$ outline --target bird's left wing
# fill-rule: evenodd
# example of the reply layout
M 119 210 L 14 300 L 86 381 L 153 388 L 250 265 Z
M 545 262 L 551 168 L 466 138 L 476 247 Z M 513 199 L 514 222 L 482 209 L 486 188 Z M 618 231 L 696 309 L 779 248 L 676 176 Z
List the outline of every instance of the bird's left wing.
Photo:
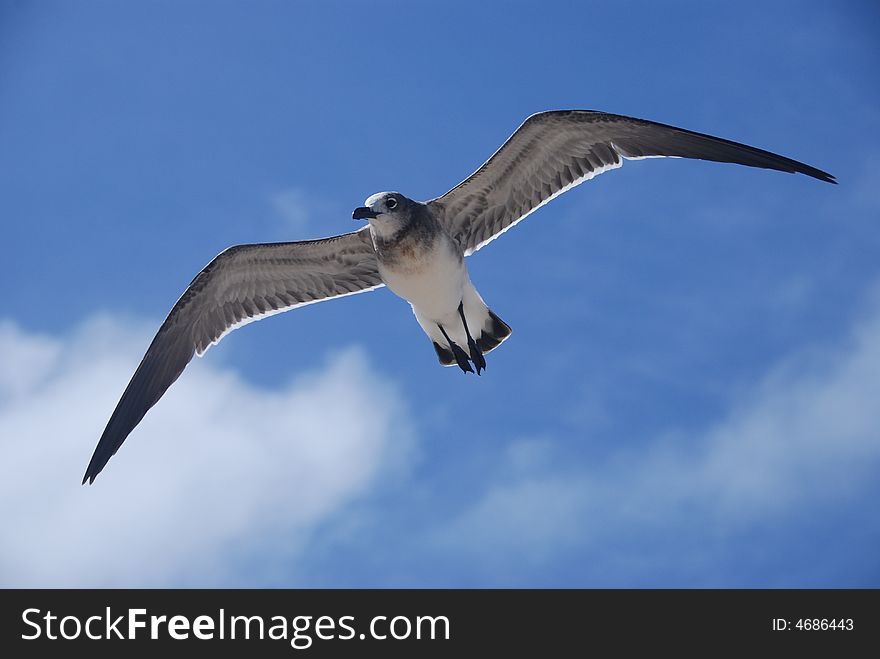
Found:
M 371 290 L 383 285 L 367 227 L 356 232 L 319 240 L 286 243 L 242 245 L 229 248 L 212 260 L 194 279 L 174 306 L 156 335 L 113 412 L 86 470 L 83 482 L 92 482 L 136 425 L 180 375 L 195 354 L 201 355 L 230 332 L 247 323 L 310 303 Z
M 834 184 L 834 176 L 789 158 L 743 144 L 654 122 L 601 112 L 584 110 L 563 110 L 538 113 L 528 118 L 485 164 L 460 184 L 442 196 L 429 202 L 436 216 L 442 218 L 450 235 L 458 241 L 466 255 L 473 253 L 541 206 L 567 190 L 606 171 L 620 167 L 624 159 L 670 156 L 732 163 L 807 175 Z

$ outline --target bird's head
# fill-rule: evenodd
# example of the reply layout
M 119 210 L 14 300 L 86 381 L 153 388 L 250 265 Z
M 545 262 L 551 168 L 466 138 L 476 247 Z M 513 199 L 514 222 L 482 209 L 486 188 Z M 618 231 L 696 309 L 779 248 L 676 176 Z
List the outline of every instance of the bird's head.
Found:
M 397 192 L 382 192 L 373 195 L 366 199 L 364 206 L 355 209 L 351 215 L 354 220 L 368 220 L 374 231 L 384 236 L 394 235 L 410 221 L 417 203 Z

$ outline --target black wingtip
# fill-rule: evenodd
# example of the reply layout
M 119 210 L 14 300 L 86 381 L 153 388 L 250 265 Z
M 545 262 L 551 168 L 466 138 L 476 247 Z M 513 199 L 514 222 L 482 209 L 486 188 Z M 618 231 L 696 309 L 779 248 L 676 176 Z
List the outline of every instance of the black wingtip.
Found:
M 794 168 L 793 173 L 801 173 L 821 181 L 837 185 L 838 183 L 835 176 L 826 172 L 801 163 L 797 163 L 802 166 L 795 169 Z
M 791 159 L 768 152 L 757 149 L 753 147 L 748 147 L 760 155 L 766 154 L 769 158 L 770 162 L 757 165 L 791 173 L 797 173 L 805 175 L 827 183 L 837 184 L 836 177 L 829 173 L 796 160 Z
M 116 428 L 114 422 L 117 416 L 115 412 L 97 445 L 88 464 L 82 481 L 82 485 L 91 485 L 106 466 L 124 440 L 125 436 L 119 441 L 112 441 L 116 434 L 112 431 Z
M 103 464 L 98 465 L 96 462 L 97 455 L 94 455 L 87 468 L 81 483 L 83 485 L 92 485 L 106 464 L 107 460 L 105 460 Z

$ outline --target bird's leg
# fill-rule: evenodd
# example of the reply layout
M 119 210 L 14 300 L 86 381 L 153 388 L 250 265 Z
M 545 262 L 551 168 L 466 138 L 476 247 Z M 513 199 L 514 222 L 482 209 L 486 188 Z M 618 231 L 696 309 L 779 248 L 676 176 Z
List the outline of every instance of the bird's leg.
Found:
M 486 361 L 481 351 L 472 337 L 468 327 L 463 309 L 463 300 L 458 307 L 458 311 L 462 321 L 467 338 L 470 355 L 470 357 L 477 369 L 477 375 L 480 375 L 482 369 L 486 369 Z
M 442 325 L 437 324 L 440 330 L 449 345 L 457 364 L 463 372 L 473 372 L 466 353 L 455 343 L 451 340 Z

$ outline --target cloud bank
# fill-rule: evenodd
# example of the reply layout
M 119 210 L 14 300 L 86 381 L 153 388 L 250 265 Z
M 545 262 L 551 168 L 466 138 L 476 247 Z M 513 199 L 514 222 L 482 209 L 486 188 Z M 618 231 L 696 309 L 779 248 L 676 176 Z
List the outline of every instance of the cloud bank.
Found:
M 107 419 L 149 339 L 150 331 L 105 315 L 88 321 L 69 337 L 61 339 L 32 334 L 9 322 L 0 323 L 0 453 L 6 471 L 0 487 L 4 531 L 0 554 L 0 586 L 146 586 L 235 585 L 246 564 L 247 585 L 295 582 L 298 558 L 314 529 L 377 487 L 380 477 L 406 468 L 411 444 L 408 416 L 394 388 L 372 370 L 358 348 L 335 353 L 321 370 L 301 375 L 279 390 L 259 390 L 212 360 L 196 360 L 136 429 L 92 487 L 80 487 L 81 474 Z
M 92 488 L 79 486 L 80 476 L 108 416 L 149 337 L 149 332 L 109 316 L 94 318 L 65 339 L 32 334 L 9 322 L 0 325 L 0 458 L 7 469 L 0 487 L 4 532 L 0 553 L 0 586 L 296 586 L 489 586 L 863 586 L 880 584 L 874 541 L 880 534 L 870 503 L 879 494 L 880 432 L 875 404 L 880 386 L 880 303 L 874 300 L 848 335 L 828 344 L 798 349 L 729 401 L 725 411 L 702 427 L 673 430 L 645 438 L 620 437 L 615 450 L 579 453 L 570 447 L 591 442 L 588 422 L 579 435 L 499 436 L 472 443 L 460 458 L 490 465 L 478 474 L 423 478 L 430 461 L 415 461 L 416 452 L 444 451 L 441 436 L 417 446 L 410 414 L 398 389 L 372 370 L 359 349 L 346 349 L 279 389 L 261 389 L 247 383 L 217 360 L 197 360 L 135 431 Z
M 850 334 L 837 344 L 800 351 L 771 369 L 760 382 L 731 402 L 725 414 L 700 430 L 663 433 L 633 451 L 622 438 L 618 450 L 596 463 L 565 459 L 566 444 L 591 441 L 588 432 L 584 436 L 520 438 L 509 442 L 482 495 L 443 525 L 426 533 L 425 544 L 435 546 L 446 560 L 462 566 L 461 579 L 467 583 L 521 585 L 536 575 L 554 581 L 553 563 L 566 564 L 579 555 L 584 563 L 576 585 L 626 586 L 631 585 L 768 586 L 766 579 L 740 580 L 740 567 L 756 561 L 779 565 L 779 585 L 808 585 L 848 567 L 843 564 L 856 554 L 866 570 L 856 584 L 878 583 L 880 572 L 870 540 L 879 527 L 871 518 L 860 518 L 860 503 L 877 495 L 876 473 L 880 464 L 880 419 L 877 402 L 880 389 L 880 304 L 875 300 Z M 833 528 L 835 516 L 850 523 L 841 533 L 865 542 L 805 567 L 800 575 L 791 573 L 797 541 L 784 554 L 779 543 L 801 536 L 806 551 L 814 529 Z

